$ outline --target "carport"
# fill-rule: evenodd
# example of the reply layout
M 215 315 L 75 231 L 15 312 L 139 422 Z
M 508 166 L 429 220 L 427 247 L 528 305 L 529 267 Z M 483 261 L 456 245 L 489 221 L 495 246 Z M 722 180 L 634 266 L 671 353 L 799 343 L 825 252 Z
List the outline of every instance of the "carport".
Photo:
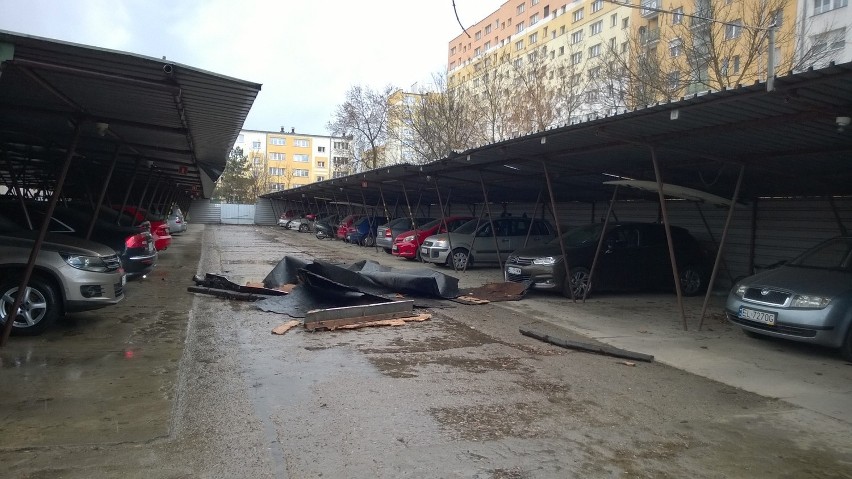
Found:
M 826 216 L 815 233 L 799 239 L 806 241 L 814 236 L 844 234 L 852 186 L 852 170 L 847 163 L 852 149 L 852 131 L 848 127 L 852 109 L 852 64 L 847 63 L 776 78 L 772 92 L 762 83 L 721 91 L 700 93 L 676 102 L 654 105 L 583 123 L 539 132 L 453 154 L 427 165 L 395 165 L 263 196 L 278 203 L 323 211 L 327 201 L 356 201 L 388 210 L 389 205 L 405 204 L 405 215 L 418 205 L 436 205 L 443 214 L 450 203 L 471 208 L 524 203 L 549 208 L 556 224 L 585 217 L 585 222 L 609 218 L 608 206 L 615 204 L 614 188 L 604 182 L 615 180 L 641 180 L 696 189 L 734 201 L 738 206 L 723 212 L 714 229 L 709 226 L 703 209 L 696 211 L 720 253 L 736 209 L 748 231 L 746 261 L 737 268 L 739 274 L 755 272 L 758 250 L 756 234 L 760 203 L 777 198 L 819 200 L 821 216 Z M 632 188 L 617 194 L 626 201 L 652 200 L 658 220 L 668 224 L 666 207 L 676 203 L 658 191 L 652 193 Z M 787 241 L 798 249 L 804 246 L 792 235 Z
M 60 199 L 85 199 L 96 209 L 103 204 L 135 205 L 147 209 L 162 209 L 176 203 L 186 210 L 192 198 L 208 198 L 225 167 L 228 155 L 262 85 L 215 74 L 167 60 L 0 31 L 0 185 L 5 195 L 50 199 L 49 213 Z M 45 221 L 19 292 L 27 284 L 34 259 L 48 227 Z M 13 322 L 7 321 L 0 344 L 5 343 Z

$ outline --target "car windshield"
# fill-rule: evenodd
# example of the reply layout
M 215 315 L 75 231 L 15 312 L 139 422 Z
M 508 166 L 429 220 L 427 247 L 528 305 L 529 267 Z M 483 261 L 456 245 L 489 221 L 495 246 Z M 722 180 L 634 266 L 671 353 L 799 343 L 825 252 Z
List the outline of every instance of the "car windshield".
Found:
M 603 223 L 596 223 L 575 228 L 565 233 L 561 237 L 566 247 L 576 247 L 598 241 L 603 227 Z M 555 239 L 550 242 L 552 244 L 559 244 L 559 239 Z
M 425 224 L 419 226 L 418 229 L 429 229 L 438 225 L 441 221 L 441 219 L 436 219 L 434 220 L 429 222 Z
M 789 263 L 792 266 L 825 269 L 837 269 L 841 270 L 852 271 L 852 238 L 846 237 L 838 237 L 822 243 L 800 255 Z
M 462 234 L 460 235 L 468 234 L 472 234 L 476 231 L 477 226 L 482 224 L 487 223 L 487 220 L 483 220 L 481 221 L 477 219 L 472 219 L 455 229 L 452 233 Z

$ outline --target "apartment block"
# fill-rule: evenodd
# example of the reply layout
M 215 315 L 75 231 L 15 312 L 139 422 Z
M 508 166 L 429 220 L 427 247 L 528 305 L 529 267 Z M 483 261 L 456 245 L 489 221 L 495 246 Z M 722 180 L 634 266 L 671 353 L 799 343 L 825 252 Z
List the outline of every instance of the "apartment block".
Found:
M 241 130 L 235 146 L 242 149 L 251 166 L 251 173 L 270 192 L 284 190 L 350 174 L 351 143 L 348 138 L 297 133 L 293 127 L 288 131 L 283 127 L 278 131 Z

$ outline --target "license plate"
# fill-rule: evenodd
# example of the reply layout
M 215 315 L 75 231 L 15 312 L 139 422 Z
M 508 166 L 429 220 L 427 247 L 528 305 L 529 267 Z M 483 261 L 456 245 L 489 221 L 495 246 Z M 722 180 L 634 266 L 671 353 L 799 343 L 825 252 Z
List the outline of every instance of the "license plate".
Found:
M 738 313 L 739 318 L 762 323 L 769 325 L 774 325 L 776 320 L 776 314 L 774 313 L 755 310 L 744 307 L 740 307 Z
M 428 249 L 424 247 L 420 249 L 421 253 L 421 254 L 425 254 L 428 255 Z
M 392 247 L 392 251 L 398 251 L 398 247 L 397 245 L 393 245 Z
M 521 269 L 517 267 L 513 267 L 509 266 L 511 267 L 507 267 L 507 270 L 508 274 L 515 275 L 521 275 Z

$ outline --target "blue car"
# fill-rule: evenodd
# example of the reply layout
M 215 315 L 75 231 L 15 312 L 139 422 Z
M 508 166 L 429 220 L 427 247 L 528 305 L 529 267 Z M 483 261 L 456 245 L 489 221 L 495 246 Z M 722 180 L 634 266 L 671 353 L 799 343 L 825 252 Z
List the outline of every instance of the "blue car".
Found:
M 363 246 L 375 246 L 376 234 L 379 223 L 385 222 L 385 218 L 373 216 L 364 216 L 348 227 L 344 240 L 349 243 L 356 244 Z

